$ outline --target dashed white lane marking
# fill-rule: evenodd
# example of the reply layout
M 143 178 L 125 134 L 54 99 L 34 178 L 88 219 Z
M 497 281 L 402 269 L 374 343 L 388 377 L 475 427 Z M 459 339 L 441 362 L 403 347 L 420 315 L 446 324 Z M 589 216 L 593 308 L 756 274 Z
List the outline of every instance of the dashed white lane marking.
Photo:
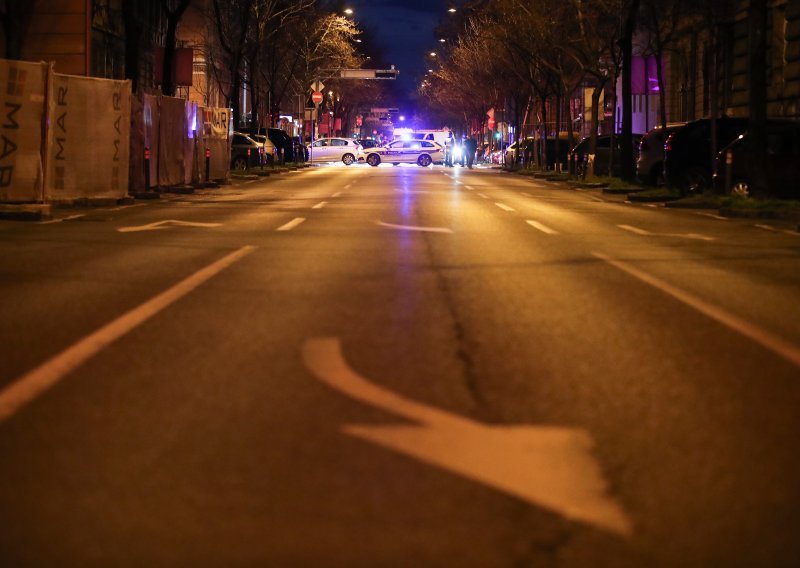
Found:
M 728 221 L 728 218 L 718 215 L 712 213 L 704 212 L 698 212 L 695 214 L 702 216 L 712 218 L 718 220 Z
M 60 223 L 64 221 L 72 220 L 84 217 L 86 214 L 78 214 L 62 218 L 45 221 L 38 222 L 37 224 L 55 224 Z
M 640 235 L 648 236 L 653 234 L 648 231 L 628 225 L 617 225 L 618 228 Z
M 757 343 L 788 361 L 794 365 L 800 368 L 800 348 L 764 329 L 727 312 L 721 308 L 710 304 L 703 300 L 625 262 L 613 259 L 603 253 L 593 252 L 594 256 L 667 294 Z
M 644 236 L 667 237 L 673 237 L 693 239 L 695 240 L 712 241 L 716 238 L 700 234 L 694 233 L 676 234 L 678 233 L 667 233 L 663 234 L 650 232 L 646 230 L 631 226 L 622 224 L 623 225 L 617 225 L 618 228 Z
M 533 197 L 530 193 L 526 192 L 520 192 L 521 194 L 522 195 L 526 197 Z
M 489 196 L 483 193 L 478 193 L 478 194 L 481 198 L 488 199 L 489 199 Z
M 610 495 L 600 465 L 591 453 L 593 442 L 589 432 L 583 429 L 554 426 L 512 425 L 488 425 L 402 396 L 360 376 L 348 365 L 342 354 L 338 338 L 314 338 L 306 341 L 301 349 L 305 365 L 316 378 L 339 393 L 359 402 L 412 421 L 411 425 L 383 424 L 347 424 L 341 427 L 346 434 L 408 456 L 428 465 L 440 468 L 565 517 L 615 534 L 628 535 L 632 534 L 632 525 L 624 510 Z
M 800 236 L 800 231 L 796 231 L 780 229 L 769 225 L 757 224 L 756 223 L 755 227 L 772 232 L 777 232 L 782 233 L 793 236 Z
M 307 219 L 300 217 L 298 217 L 287 223 L 277 228 L 276 231 L 289 231 L 293 229 L 305 221 Z
M 345 189 L 350 189 L 352 187 L 352 183 L 350 183 L 346 185 L 342 188 L 344 189 L 347 190 Z
M 29 403 L 59 382 L 92 357 L 120 338 L 198 287 L 208 280 L 255 250 L 254 246 L 244 246 L 196 272 L 174 286 L 147 301 L 82 339 L 54 357 L 22 376 L 0 391 L 0 422 L 9 418 Z
M 471 191 L 475 189 L 473 186 L 465 184 L 464 187 L 469 190 Z
M 529 225 L 547 234 L 554 235 L 559 233 L 554 230 L 543 224 L 533 220 L 525 220 Z
M 383 227 L 401 230 L 425 232 L 443 233 L 452 234 L 453 232 L 451 229 L 443 227 L 432 227 L 414 226 L 393 224 L 380 221 L 375 221 L 378 225 Z
M 506 211 L 510 212 L 517 211 L 511 207 L 504 204 L 503 203 L 495 202 L 495 205 L 500 208 Z
M 331 196 L 331 197 L 336 198 L 340 197 L 342 194 L 342 192 L 336 192 L 336 193 Z
M 589 195 L 590 199 L 597 202 L 601 202 L 605 203 L 605 200 L 596 196 L 592 195 Z
M 323 201 L 313 206 L 312 209 L 320 209 L 326 206 L 328 202 L 327 201 Z

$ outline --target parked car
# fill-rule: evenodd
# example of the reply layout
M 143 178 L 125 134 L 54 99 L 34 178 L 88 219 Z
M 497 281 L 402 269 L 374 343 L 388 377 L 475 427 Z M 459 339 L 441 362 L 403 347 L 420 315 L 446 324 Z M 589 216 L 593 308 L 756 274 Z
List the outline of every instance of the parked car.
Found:
M 364 159 L 370 166 L 377 166 L 384 161 L 396 165 L 402 163 L 416 163 L 424 168 L 432 163 L 442 163 L 444 159 L 444 151 L 442 146 L 436 142 L 425 140 L 395 140 L 382 147 L 368 149 L 364 153 Z
M 765 179 L 768 196 L 785 199 L 800 199 L 800 122 L 772 121 L 767 124 L 766 150 L 763 163 L 754 164 L 762 170 Z M 748 159 L 750 134 L 745 132 L 720 151 L 716 159 L 713 180 L 715 190 L 719 193 L 730 193 L 747 197 L 752 193 L 752 162 Z
M 682 195 L 700 192 L 711 188 L 712 178 L 711 134 L 711 119 L 706 118 L 687 123 L 684 127 L 675 131 L 668 136 L 664 146 L 664 174 L 666 184 L 679 189 Z M 746 131 L 748 121 L 744 118 L 721 117 L 716 120 L 717 148 L 723 148 Z
M 645 184 L 656 186 L 661 186 L 664 182 L 664 145 L 668 136 L 679 129 L 686 125 L 686 122 L 667 124 L 666 130 L 659 126 L 650 130 L 647 134 L 642 137 L 639 146 L 637 164 L 637 177 Z
M 611 165 L 611 135 L 598 135 L 595 158 L 595 175 L 604 176 L 609 174 L 609 168 Z M 587 137 L 581 140 L 571 151 L 576 161 L 576 172 L 579 176 L 584 174 L 588 165 L 588 159 L 590 143 L 590 138 Z M 613 167 L 610 175 L 617 176 L 621 175 L 621 142 L 620 137 L 618 134 L 614 136 L 615 149 Z M 638 157 L 640 142 L 642 135 L 638 134 L 633 134 L 633 139 L 634 159 Z
M 278 128 L 262 128 L 258 133 L 268 136 L 278 151 L 278 155 L 282 157 L 285 162 L 294 161 L 294 145 L 292 139 L 287 132 Z
M 271 165 L 275 163 L 276 148 L 266 135 L 252 134 L 249 137 L 262 145 L 259 150 L 260 154 L 260 163 L 264 165 Z
M 341 162 L 346 165 L 350 165 L 357 162 L 361 158 L 363 159 L 361 146 L 355 140 L 343 138 L 321 138 L 308 145 L 310 159 L 312 163 L 335 162 Z
M 505 163 L 510 165 L 516 162 L 517 158 L 525 155 L 526 150 L 532 151 L 532 147 L 534 143 L 534 138 L 526 138 L 515 142 L 514 142 L 507 147 L 504 154 Z M 522 155 L 518 149 L 520 147 Z
M 255 140 L 248 135 L 240 132 L 234 132 L 231 147 L 231 170 L 240 172 L 259 165 L 263 148 L 263 144 Z

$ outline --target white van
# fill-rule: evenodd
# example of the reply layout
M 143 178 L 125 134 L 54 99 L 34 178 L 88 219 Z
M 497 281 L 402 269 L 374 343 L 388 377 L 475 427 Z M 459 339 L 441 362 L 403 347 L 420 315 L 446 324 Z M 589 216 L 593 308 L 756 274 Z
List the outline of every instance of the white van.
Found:
M 452 132 L 448 129 L 444 129 L 442 130 L 419 130 L 410 134 L 410 138 L 413 140 L 425 140 L 437 142 L 439 144 L 444 147 L 446 141 L 450 136 Z

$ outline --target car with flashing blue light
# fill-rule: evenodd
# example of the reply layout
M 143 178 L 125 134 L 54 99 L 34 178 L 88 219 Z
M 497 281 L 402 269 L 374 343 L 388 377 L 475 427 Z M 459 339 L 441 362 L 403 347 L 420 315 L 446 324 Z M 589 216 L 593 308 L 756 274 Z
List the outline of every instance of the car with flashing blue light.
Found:
M 436 142 L 427 140 L 404 140 L 400 139 L 389 143 L 381 147 L 367 149 L 363 151 L 363 160 L 371 166 L 376 167 L 382 163 L 389 163 L 395 165 L 403 163 L 415 163 L 423 168 L 436 163 L 442 163 L 444 159 L 444 151 L 441 145 Z

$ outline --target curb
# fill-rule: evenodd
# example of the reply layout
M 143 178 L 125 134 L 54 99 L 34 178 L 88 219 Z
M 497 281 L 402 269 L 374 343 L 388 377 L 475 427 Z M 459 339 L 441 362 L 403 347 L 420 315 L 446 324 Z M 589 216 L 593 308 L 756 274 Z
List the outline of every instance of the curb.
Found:
M 9 220 L 32 221 L 38 221 L 52 218 L 52 206 L 49 204 L 0 204 L 0 219 Z

